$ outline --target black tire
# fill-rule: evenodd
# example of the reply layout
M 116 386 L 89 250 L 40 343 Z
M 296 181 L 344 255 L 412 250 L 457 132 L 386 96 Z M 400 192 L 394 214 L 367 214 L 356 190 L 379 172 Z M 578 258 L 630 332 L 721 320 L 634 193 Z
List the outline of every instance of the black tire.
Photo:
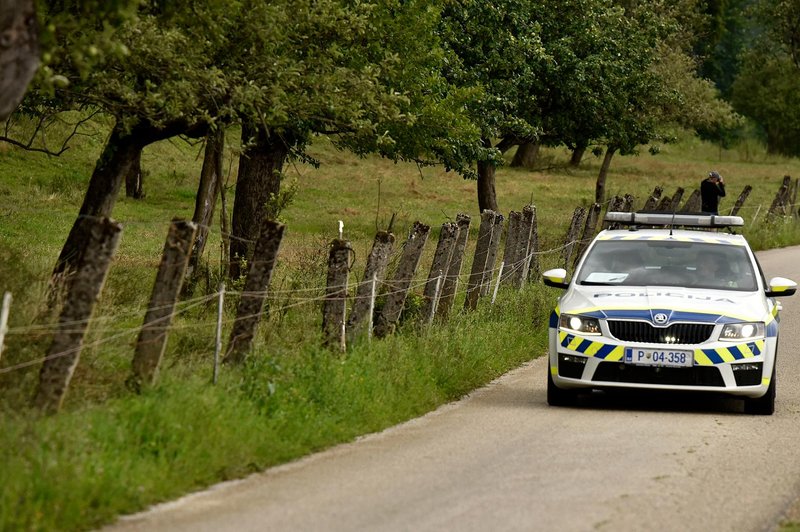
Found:
M 744 411 L 746 414 L 757 415 L 772 415 L 775 410 L 776 386 L 776 373 L 774 366 L 768 390 L 764 396 L 757 398 L 746 398 L 744 404 Z
M 577 396 L 576 391 L 558 388 L 553 381 L 552 376 L 550 372 L 550 368 L 548 366 L 547 393 L 547 401 L 550 406 L 571 406 L 575 404 Z

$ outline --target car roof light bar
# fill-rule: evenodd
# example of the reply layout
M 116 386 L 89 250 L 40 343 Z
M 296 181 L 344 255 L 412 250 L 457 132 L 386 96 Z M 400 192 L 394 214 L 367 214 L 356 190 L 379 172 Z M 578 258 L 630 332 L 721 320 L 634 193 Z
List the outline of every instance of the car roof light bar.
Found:
M 605 221 L 618 223 L 626 225 L 682 226 L 699 227 L 710 227 L 714 228 L 738 226 L 744 226 L 743 218 L 739 216 L 725 216 L 697 213 L 663 213 L 635 212 L 608 212 L 605 217 Z

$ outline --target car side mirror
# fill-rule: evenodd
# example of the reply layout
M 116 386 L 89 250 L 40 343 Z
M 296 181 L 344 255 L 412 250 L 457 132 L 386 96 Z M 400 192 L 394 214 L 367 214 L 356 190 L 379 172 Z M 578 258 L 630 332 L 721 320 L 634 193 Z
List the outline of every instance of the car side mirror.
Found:
M 569 284 L 566 280 L 567 272 L 564 268 L 557 268 L 555 269 L 548 270 L 542 273 L 544 285 L 564 289 L 568 288 Z
M 790 296 L 796 293 L 797 288 L 797 284 L 793 281 L 789 279 L 780 277 L 776 277 L 771 279 L 770 278 L 768 290 L 766 292 L 766 297 L 773 297 Z

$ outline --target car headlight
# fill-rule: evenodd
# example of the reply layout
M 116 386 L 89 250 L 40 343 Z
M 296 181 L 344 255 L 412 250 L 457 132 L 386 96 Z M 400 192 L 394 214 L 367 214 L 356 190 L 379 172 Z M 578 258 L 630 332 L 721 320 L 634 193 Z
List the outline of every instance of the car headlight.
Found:
M 745 322 L 743 323 L 737 323 L 727 324 L 724 326 L 720 335 L 720 340 L 734 341 L 739 340 L 753 339 L 763 337 L 765 329 L 764 323 L 760 322 Z
M 570 330 L 584 334 L 591 335 L 600 335 L 601 331 L 599 321 L 598 319 L 579 315 L 567 314 L 561 314 L 560 319 L 560 328 Z

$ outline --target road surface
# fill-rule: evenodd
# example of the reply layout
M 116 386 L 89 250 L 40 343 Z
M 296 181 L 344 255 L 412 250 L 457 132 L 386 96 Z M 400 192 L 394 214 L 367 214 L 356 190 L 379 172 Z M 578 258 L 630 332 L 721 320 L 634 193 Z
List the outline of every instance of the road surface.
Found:
M 243 480 L 225 483 L 136 515 L 122 518 L 111 530 L 172 531 L 485 531 L 489 530 L 528 531 L 751 531 L 773 530 L 800 495 L 800 342 L 800 294 L 780 300 L 783 304 L 776 413 L 772 416 L 745 416 L 739 401 L 692 396 L 625 396 L 610 398 L 602 394 L 584 399 L 577 408 L 554 408 L 546 406 L 546 359 L 542 357 L 511 372 L 460 401 L 445 406 L 421 418 Z M 759 253 L 767 277 L 780 275 L 800 281 L 800 247 Z

